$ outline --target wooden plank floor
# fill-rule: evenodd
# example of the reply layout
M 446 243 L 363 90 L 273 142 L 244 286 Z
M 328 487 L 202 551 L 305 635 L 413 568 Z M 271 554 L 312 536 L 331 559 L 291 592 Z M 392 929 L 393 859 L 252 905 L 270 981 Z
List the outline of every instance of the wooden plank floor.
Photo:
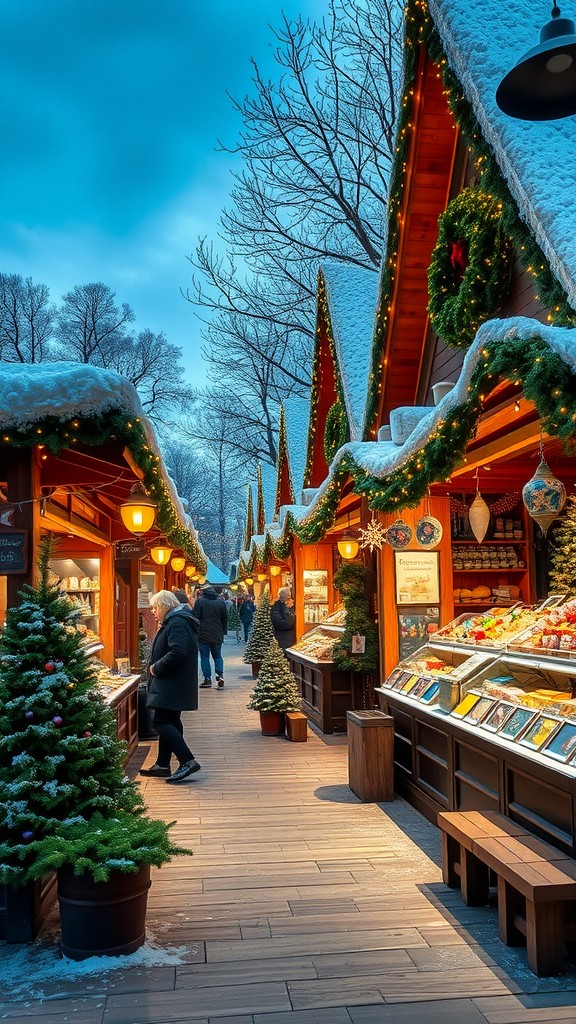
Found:
M 151 813 L 177 822 L 173 836 L 195 852 L 155 872 L 149 898 L 147 947 L 120 963 L 109 958 L 78 971 L 58 958 L 56 911 L 37 941 L 27 948 L 0 944 L 0 1021 L 15 1024 L 30 1018 L 33 1024 L 164 1024 L 189 1021 L 198 1024 L 521 1024 L 549 1021 L 576 1021 L 576 975 L 572 969 L 560 979 L 536 979 L 527 969 L 525 951 L 505 948 L 498 940 L 496 910 L 469 908 L 441 882 L 439 833 L 401 799 L 387 804 L 362 804 L 348 789 L 346 737 L 321 737 L 310 730 L 306 744 L 261 736 L 256 715 L 245 708 L 252 684 L 249 668 L 241 662 L 242 647 L 229 640 L 225 646 L 226 685 L 223 691 L 200 690 L 200 712 L 186 716 L 187 737 L 203 769 L 189 783 L 170 787 L 162 780 L 141 780 Z M 130 765 L 131 774 L 154 759 L 155 744 L 145 740 Z M 53 971 L 43 970 L 51 955 Z

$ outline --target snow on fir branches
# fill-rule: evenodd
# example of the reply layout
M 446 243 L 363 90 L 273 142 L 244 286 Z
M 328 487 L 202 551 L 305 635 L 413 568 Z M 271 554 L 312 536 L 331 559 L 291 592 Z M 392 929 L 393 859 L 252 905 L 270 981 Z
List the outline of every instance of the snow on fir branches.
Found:
M 59 847 L 61 863 L 77 864 L 78 847 L 65 841 L 71 822 L 85 830 L 93 819 L 107 822 L 101 845 L 110 854 L 92 865 L 94 876 L 107 877 L 121 847 L 124 870 L 137 870 L 141 865 L 127 855 L 128 843 L 118 843 L 119 821 L 138 823 L 138 838 L 132 845 L 133 852 L 148 847 L 144 863 L 161 863 L 180 851 L 169 841 L 167 824 L 151 821 L 144 816 L 145 805 L 137 787 L 125 776 L 126 745 L 118 740 L 115 714 L 98 689 L 94 666 L 82 646 L 82 638 L 75 625 L 80 611 L 50 581 L 51 540 L 45 538 L 40 545 L 38 586 L 24 585 L 21 605 L 8 610 L 0 641 L 0 882 L 14 887 L 42 876 L 53 851 Z
M 300 710 L 300 694 L 297 683 L 286 658 L 276 639 L 272 637 L 267 651 L 260 667 L 258 678 L 247 706 L 248 710 L 265 711 L 270 711 L 282 713 Z
M 268 651 L 271 643 L 274 638 L 270 615 L 270 605 L 268 588 L 264 588 L 257 605 L 252 628 L 245 649 L 243 659 L 245 663 L 250 664 L 261 663 Z
M 565 594 L 569 598 L 576 596 L 576 495 L 570 495 L 567 500 L 565 513 L 562 518 L 562 522 L 553 530 L 550 558 L 551 564 L 550 578 L 552 592 Z

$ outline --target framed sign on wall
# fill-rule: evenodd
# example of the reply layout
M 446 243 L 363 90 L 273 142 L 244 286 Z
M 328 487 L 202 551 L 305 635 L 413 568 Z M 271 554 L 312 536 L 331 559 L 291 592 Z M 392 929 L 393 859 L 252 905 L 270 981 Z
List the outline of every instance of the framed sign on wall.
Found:
M 410 605 L 430 605 L 439 603 L 440 599 L 439 574 L 439 557 L 438 552 L 409 550 L 410 551 L 394 551 L 397 606 Z

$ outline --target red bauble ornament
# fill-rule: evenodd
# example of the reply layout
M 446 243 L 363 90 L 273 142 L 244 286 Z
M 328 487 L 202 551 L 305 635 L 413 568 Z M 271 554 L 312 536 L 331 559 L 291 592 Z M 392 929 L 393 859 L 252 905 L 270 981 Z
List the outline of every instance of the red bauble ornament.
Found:
M 49 673 L 54 671 L 56 665 L 52 662 L 47 662 L 45 665 L 45 671 Z
M 83 735 L 84 738 L 90 738 L 92 734 L 91 733 L 90 731 L 86 731 Z
M 53 724 L 59 727 L 63 724 L 63 720 L 62 717 L 57 715 L 58 716 L 54 716 L 52 720 Z

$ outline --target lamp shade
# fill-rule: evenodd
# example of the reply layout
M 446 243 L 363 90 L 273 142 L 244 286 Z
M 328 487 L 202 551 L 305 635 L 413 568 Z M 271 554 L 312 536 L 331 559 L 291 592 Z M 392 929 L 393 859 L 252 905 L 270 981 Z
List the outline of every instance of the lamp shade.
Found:
M 469 519 L 470 527 L 478 543 L 481 543 L 485 536 L 488 528 L 490 517 L 490 511 L 487 504 L 478 490 L 469 511 Z
M 189 565 L 185 567 L 185 576 L 190 579 L 196 574 L 195 569 L 193 566 Z
M 198 578 L 198 582 L 201 586 L 202 585 L 205 583 L 206 583 L 206 576 L 202 575 L 201 574 Z
M 350 560 L 355 558 L 359 549 L 359 543 L 357 539 L 350 535 L 344 535 L 337 543 L 338 550 L 342 558 L 346 560 Z
M 183 570 L 186 564 L 186 560 L 184 556 L 180 556 L 176 555 L 171 558 L 170 564 L 172 568 L 175 572 L 179 572 Z
M 271 576 L 275 577 L 279 575 L 281 571 L 281 567 L 273 564 L 274 565 L 270 565 L 270 570 L 269 568 L 270 574 Z
M 125 527 L 136 536 L 141 536 L 148 532 L 154 523 L 157 509 L 157 503 L 149 497 L 139 480 L 132 487 L 129 498 L 118 507 Z
M 150 549 L 150 554 L 154 562 L 159 565 L 166 565 L 170 558 L 172 552 L 172 548 L 160 546 L 155 546 Z
M 251 577 L 246 577 L 244 582 L 249 586 L 253 585 L 254 581 L 255 580 Z
M 539 44 L 528 50 L 502 80 L 496 92 L 496 101 L 501 110 L 510 116 L 530 121 L 554 120 L 576 114 L 576 26 L 573 20 L 560 17 L 560 11 L 554 0 L 552 19 L 541 28 Z
M 258 573 L 256 578 L 258 582 L 264 582 L 267 578 L 267 574 L 265 573 Z
M 558 517 L 564 506 L 566 499 L 566 491 L 563 483 L 554 476 L 544 458 L 542 458 L 533 476 L 524 487 L 522 491 L 523 502 L 530 516 L 540 527 L 544 536 L 546 536 L 549 526 Z

